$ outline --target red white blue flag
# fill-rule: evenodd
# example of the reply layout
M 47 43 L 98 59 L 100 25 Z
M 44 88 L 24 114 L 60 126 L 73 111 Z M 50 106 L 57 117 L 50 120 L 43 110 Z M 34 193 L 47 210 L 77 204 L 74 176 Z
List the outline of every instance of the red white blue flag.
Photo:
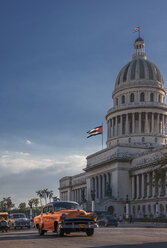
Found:
M 101 134 L 103 134 L 103 126 L 101 126 L 103 125 L 99 126 L 91 130 L 90 130 L 87 132 L 88 134 L 87 138 L 89 138 L 89 137 Z
M 133 32 L 137 32 L 140 31 L 140 27 L 136 27 L 133 31 Z

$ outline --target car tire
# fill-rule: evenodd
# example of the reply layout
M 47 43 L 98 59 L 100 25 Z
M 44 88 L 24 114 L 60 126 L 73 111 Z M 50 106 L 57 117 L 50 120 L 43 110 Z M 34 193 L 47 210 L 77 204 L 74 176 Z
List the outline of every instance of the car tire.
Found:
M 59 237 L 63 237 L 64 235 L 64 230 L 62 228 L 58 227 L 57 229 L 57 233 Z
M 43 230 L 42 226 L 40 227 L 39 225 L 38 232 L 40 236 L 44 235 L 45 231 Z
M 94 229 L 92 228 L 90 228 L 86 230 L 87 237 L 88 236 L 92 236 L 94 233 Z

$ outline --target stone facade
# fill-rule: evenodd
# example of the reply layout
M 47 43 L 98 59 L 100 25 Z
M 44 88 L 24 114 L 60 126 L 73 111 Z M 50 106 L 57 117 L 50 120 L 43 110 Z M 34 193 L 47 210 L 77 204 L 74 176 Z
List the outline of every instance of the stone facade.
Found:
M 108 210 L 117 215 L 123 215 L 127 210 L 127 204 L 128 202 L 129 211 L 134 217 L 153 216 L 161 215 L 167 217 L 167 189 L 165 181 L 154 184 L 154 178 L 155 168 L 158 168 L 158 162 L 167 152 L 167 106 L 165 102 L 166 91 L 164 85 L 163 78 L 159 70 L 155 64 L 147 60 L 144 52 L 145 44 L 143 38 L 138 38 L 134 44 L 134 54 L 131 61 L 121 69 L 116 80 L 115 87 L 113 94 L 113 107 L 109 109 L 106 116 L 107 126 L 107 140 L 106 142 L 107 148 L 100 151 L 87 157 L 87 165 L 84 173 L 70 177 L 65 177 L 60 180 L 60 196 L 61 200 L 73 200 L 83 204 L 87 210 L 91 210 L 92 191 L 95 195 L 95 209 L 98 211 L 104 211 Z

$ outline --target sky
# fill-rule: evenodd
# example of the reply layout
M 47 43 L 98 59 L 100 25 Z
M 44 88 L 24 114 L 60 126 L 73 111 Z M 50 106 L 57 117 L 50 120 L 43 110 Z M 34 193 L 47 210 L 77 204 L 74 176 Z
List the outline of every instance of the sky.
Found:
M 5 197 L 11 197 L 16 206 L 21 202 L 27 202 L 32 198 L 37 197 L 36 190 L 47 188 L 54 191 L 54 195 L 58 196 L 59 179 L 65 176 L 69 176 L 81 173 L 86 166 L 86 157 L 102 149 L 102 139 L 101 135 L 87 139 L 87 131 L 103 123 L 104 128 L 103 143 L 106 148 L 106 123 L 105 116 L 109 108 L 113 107 L 112 95 L 116 78 L 121 68 L 132 59 L 133 51 L 133 44 L 138 35 L 132 31 L 136 26 L 141 26 L 141 35 L 147 45 L 145 49 L 147 58 L 158 66 L 163 76 L 166 88 L 167 72 L 167 34 L 166 30 L 167 22 L 167 1 L 163 0 L 75 0 L 0 0 L 0 142 L 0 201 Z

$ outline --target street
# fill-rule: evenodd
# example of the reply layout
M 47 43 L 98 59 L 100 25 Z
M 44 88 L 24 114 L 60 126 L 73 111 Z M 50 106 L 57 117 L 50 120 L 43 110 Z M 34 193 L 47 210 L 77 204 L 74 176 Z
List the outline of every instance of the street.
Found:
M 0 233 L 0 248 L 47 248 L 60 247 L 82 248 L 86 247 L 91 248 L 110 248 L 108 247 L 117 248 L 153 248 L 155 247 L 160 248 L 167 248 L 167 228 L 153 228 L 133 227 L 121 228 L 99 228 L 95 230 L 95 234 L 91 237 L 87 237 L 85 233 L 74 233 L 70 235 L 67 235 L 61 238 L 56 235 L 55 233 L 49 232 L 44 236 L 39 236 L 36 230 L 32 229 L 28 230 L 27 229 L 21 230 L 11 230 L 6 233 Z

